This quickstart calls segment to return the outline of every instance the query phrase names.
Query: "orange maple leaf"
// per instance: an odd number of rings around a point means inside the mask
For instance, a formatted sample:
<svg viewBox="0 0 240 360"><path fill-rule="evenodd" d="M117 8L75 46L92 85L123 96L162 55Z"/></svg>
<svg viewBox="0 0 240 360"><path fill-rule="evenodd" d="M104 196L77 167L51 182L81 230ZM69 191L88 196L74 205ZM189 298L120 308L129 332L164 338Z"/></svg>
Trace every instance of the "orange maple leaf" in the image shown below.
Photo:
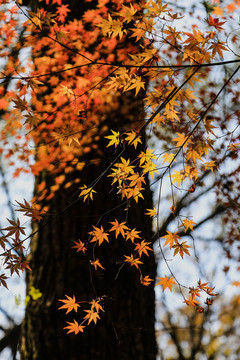
<svg viewBox="0 0 240 360"><path fill-rule="evenodd" d="M169 242L170 249L171 249L174 243L178 244L178 239L180 239L180 236L176 233L178 232L172 233L169 231L166 232L169 233L162 238L166 238L166 240L164 244L165 247Z"/></svg>
<svg viewBox="0 0 240 360"><path fill-rule="evenodd" d="M87 250L85 246L83 245L85 245L79 238L78 242L74 241L74 242L76 245L71 248L76 248L77 250L77 252L82 251L84 254L86 250Z"/></svg>
<svg viewBox="0 0 240 360"><path fill-rule="evenodd" d="M80 332L83 332L83 330L85 327L86 326L79 325L77 321L75 319L74 322L75 323L69 322L66 323L70 325L67 326L63 328L66 329L70 330L66 333L68 334L69 333L75 332L73 333L77 334Z"/></svg>
<svg viewBox="0 0 240 360"><path fill-rule="evenodd" d="M144 276L144 278L141 274L140 279L140 281L143 286L148 286L150 285L152 281L154 281L153 279L149 278L149 275Z"/></svg>
<svg viewBox="0 0 240 360"><path fill-rule="evenodd" d="M87 314L84 318L84 319L88 319L88 325L92 320L96 325L97 319L100 319L98 312L93 310L93 309L89 310L83 310L88 313Z"/></svg>
<svg viewBox="0 0 240 360"><path fill-rule="evenodd" d="M163 290L164 292L166 288L170 288L169 289L172 293L172 285L176 285L177 283L175 282L173 277L168 278L165 274L165 277L157 277L157 279L161 280L155 285L161 285L163 286Z"/></svg>
<svg viewBox="0 0 240 360"><path fill-rule="evenodd" d="M179 243L178 242L174 245L171 247L175 249L174 252L173 256L175 256L178 252L183 259L184 252L185 253L190 256L190 254L188 250L188 248L191 248L191 246L187 245L185 240L185 242Z"/></svg>
<svg viewBox="0 0 240 360"><path fill-rule="evenodd" d="M99 259L94 260L96 261L90 260L90 263L93 267L94 265L94 267L96 271L98 266L99 267L103 269L104 271L105 269L101 264L99 260Z"/></svg>
<svg viewBox="0 0 240 360"><path fill-rule="evenodd" d="M198 306L199 302L199 301L196 300L196 296L193 294L189 296L188 300L183 301L187 304L187 305L195 307Z"/></svg>
<svg viewBox="0 0 240 360"><path fill-rule="evenodd" d="M128 262L129 262L131 266L135 266L137 269L139 264L143 264L144 263L140 261L140 259L135 257L135 259L132 253L130 256L128 256L124 255L126 259L123 261Z"/></svg>
<svg viewBox="0 0 240 360"><path fill-rule="evenodd" d="M136 244L135 249L136 250L137 250L140 257L142 256L142 253L147 254L145 255L149 256L148 251L154 251L147 245L151 244L150 242L146 242L143 240L142 239L141 243Z"/></svg>
<svg viewBox="0 0 240 360"><path fill-rule="evenodd" d="M93 237L91 241L89 242L94 242L98 241L98 242L100 246L105 239L108 243L109 242L108 238L109 234L106 232L104 232L104 230L102 226L100 227L102 228L100 228L93 226L94 230L95 231L91 231L89 234L93 235Z"/></svg>
<svg viewBox="0 0 240 360"><path fill-rule="evenodd" d="M209 17L207 21L206 19L207 22L210 26L214 26L217 30L222 30L224 29L220 26L224 24L225 24L226 21L222 22L219 22L219 19L217 18L214 19L209 13Z"/></svg>
<svg viewBox="0 0 240 360"><path fill-rule="evenodd" d="M126 234L126 240L130 240L129 239L133 242L131 243L134 243L134 241L136 238L140 238L138 239L142 238L138 235L140 232L141 231L136 231L135 227L134 229L130 230L132 231L127 231Z"/></svg>
<svg viewBox="0 0 240 360"><path fill-rule="evenodd" d="M193 225L197 224L192 220L184 219L181 226L180 227L184 226L183 227L185 228L185 233L188 229L193 230Z"/></svg>
<svg viewBox="0 0 240 360"><path fill-rule="evenodd" d="M113 225L111 229L109 230L111 231L115 231L116 239L120 233L124 238L125 234L125 230L130 230L125 224L127 223L125 222L120 223L116 220L116 218L114 222L111 222L109 223Z"/></svg>
<svg viewBox="0 0 240 360"><path fill-rule="evenodd" d="M67 309L67 310L66 314L73 310L75 310L76 313L79 306L80 308L80 305L76 303L76 300L74 295L72 298L66 295L65 296L67 297L67 301L66 299L62 300L60 299L58 300L64 303L64 305L63 305L59 308L57 309Z"/></svg>
<svg viewBox="0 0 240 360"><path fill-rule="evenodd" d="M178 133L177 131L177 137L171 140L177 142L176 146L179 147L183 146L185 150L186 148L188 143L192 143L191 139L186 136L186 135L182 133Z"/></svg>

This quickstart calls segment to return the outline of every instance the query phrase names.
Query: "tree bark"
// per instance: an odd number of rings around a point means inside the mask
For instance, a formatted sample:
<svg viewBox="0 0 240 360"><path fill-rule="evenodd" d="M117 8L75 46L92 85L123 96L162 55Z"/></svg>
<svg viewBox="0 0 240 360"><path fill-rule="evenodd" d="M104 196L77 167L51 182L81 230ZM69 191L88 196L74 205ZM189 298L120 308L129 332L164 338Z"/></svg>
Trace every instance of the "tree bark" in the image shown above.
<svg viewBox="0 0 240 360"><path fill-rule="evenodd" d="M130 254L126 241L120 238L110 240L109 244L103 244L94 251L106 270L95 271L90 262L93 256L92 250L83 255L71 248L78 239L86 241L92 228L101 219L100 225L109 226L109 221L127 221L127 226L141 230L141 237L151 242L152 234L152 223L144 213L146 208L152 208L152 195L147 185L144 194L144 200L139 200L138 205L131 201L128 211L111 185L111 179L104 176L94 189L97 191L93 202L85 203L78 196L79 192L77 188L65 189L61 188L50 202L50 216L44 219L39 225L37 234L31 240L29 260L32 271L27 273L27 293L32 285L42 292L42 297L34 301L30 301L27 307L22 327L20 350L22 360L40 360L45 359L62 360L102 360L106 359L123 360L155 360L157 352L155 333L155 301L154 286L145 287L140 284L139 272L124 261L124 255ZM96 325L92 324L86 327L84 333L67 335L63 329L67 321L73 321L72 312L66 315L64 311L57 308L63 304L58 301L66 296L76 296L77 301L88 301L101 296L104 309ZM142 121L144 121L143 101L131 95L119 97L119 108L108 115L106 125L121 132L133 127L123 108L127 101L131 106L131 118L139 117L142 112ZM81 183L88 184L100 176L109 164L108 159L115 156L106 146L106 141L100 140L98 146L103 155L99 163L94 162L95 155L92 151L84 160L88 164L83 171L70 175L74 178L81 178ZM144 257L143 274L154 278L156 269L154 256L152 252L149 257ZM133 154L132 149L126 151L125 158L132 158ZM46 175L42 174L36 180L36 188L42 177L46 180ZM80 323L78 312L74 318ZM79 16L79 5L75 13Z"/></svg>

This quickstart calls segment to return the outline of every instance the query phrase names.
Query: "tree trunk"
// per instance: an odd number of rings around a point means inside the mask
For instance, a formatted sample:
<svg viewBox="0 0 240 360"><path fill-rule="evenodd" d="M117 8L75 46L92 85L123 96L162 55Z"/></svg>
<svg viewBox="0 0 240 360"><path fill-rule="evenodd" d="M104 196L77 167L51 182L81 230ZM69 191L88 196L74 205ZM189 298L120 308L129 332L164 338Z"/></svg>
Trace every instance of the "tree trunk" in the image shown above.
<svg viewBox="0 0 240 360"><path fill-rule="evenodd" d="M145 287L141 285L138 270L124 262L124 255L129 255L129 246L120 236L84 254L77 252L72 247L77 240L87 241L93 225L98 226L97 222L107 228L111 220L126 221L128 226L141 231L141 237L149 242L152 238L151 221L144 213L146 208L152 208L152 194L148 188L144 193L144 200L140 199L138 204L131 202L128 211L111 185L111 179L104 176L94 189L98 192L92 201L84 203L78 198L79 190L72 187L67 190L62 187L54 196L50 203L50 216L44 219L39 225L37 233L31 241L29 260L32 271L27 274L27 293L32 285L42 292L42 297L28 303L22 327L20 350L22 360L38 360L42 359L61 360L101 360L105 359L124 360L155 360L157 351L155 337L155 303L154 286ZM75 295L78 302L85 302L101 296L104 309L96 325L92 324L86 327L84 333L66 335L66 321L72 322L74 318L80 323L83 316L80 309L77 314L72 312L66 315L65 311L57 309L63 304L58 300L65 298L65 294L69 296ZM116 156L106 146L106 140L100 139L98 146L103 155L99 163L94 162L95 156L93 151L83 159L88 164L83 171L71 174L72 179L80 177L83 184L91 184L109 165L109 158ZM125 114L120 107L107 116L107 125L121 132L133 127L129 120L129 114ZM131 119L138 118L142 112L142 122L144 115L143 102L132 95L123 95L118 104L131 104ZM154 278L156 269L153 252L149 257L144 257L143 274ZM95 271L90 262L93 257L93 251L106 270ZM132 149L126 151L124 158L133 158ZM42 177L47 178L43 173L36 180L36 188ZM86 303L82 303L82 308L86 309Z"/></svg>

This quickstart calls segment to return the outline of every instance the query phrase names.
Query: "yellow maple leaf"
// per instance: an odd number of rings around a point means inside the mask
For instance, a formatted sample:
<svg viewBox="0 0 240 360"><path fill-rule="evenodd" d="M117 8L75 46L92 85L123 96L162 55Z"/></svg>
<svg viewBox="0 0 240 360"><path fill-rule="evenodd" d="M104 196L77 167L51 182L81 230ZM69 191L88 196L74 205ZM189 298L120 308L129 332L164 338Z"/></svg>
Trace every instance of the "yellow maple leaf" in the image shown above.
<svg viewBox="0 0 240 360"><path fill-rule="evenodd" d="M155 208L155 207L152 209L147 209L145 210L149 211L144 214L147 215L151 217L155 216L156 214L157 216L157 212Z"/></svg>
<svg viewBox="0 0 240 360"><path fill-rule="evenodd" d="M110 140L110 141L107 146L108 147L112 145L115 145L115 147L119 144L120 140L120 133L118 132L116 132L112 130L111 129L112 135L106 136L104 137L106 138Z"/></svg>
<svg viewBox="0 0 240 360"><path fill-rule="evenodd" d="M131 130L131 131L126 133L125 141L129 142L128 143L128 145L133 145L136 150L138 143L142 143L140 136L137 136L137 133L135 131Z"/></svg>
<svg viewBox="0 0 240 360"><path fill-rule="evenodd" d="M108 14L108 20L104 19L102 19L100 24L98 24L96 25L102 29L103 36L104 35L106 35L114 37L115 36L119 36L119 39L121 39L124 34L125 32L126 34L126 29L123 29L120 19L115 20L110 16L112 15Z"/></svg>
<svg viewBox="0 0 240 360"><path fill-rule="evenodd" d="M134 77L131 81L131 84L126 86L124 89L124 91L129 90L127 91L134 89L135 89L135 95L137 95L141 88L144 89L145 89L145 83L140 76L135 75L135 79Z"/></svg>
<svg viewBox="0 0 240 360"><path fill-rule="evenodd" d="M192 143L192 140L191 142L190 137L188 140L188 136L184 135L186 134L180 133L177 132L177 134L178 136L171 141L173 141L177 142L176 146L178 147L183 146L185 150L186 148L188 143Z"/></svg>
<svg viewBox="0 0 240 360"><path fill-rule="evenodd" d="M83 197L84 198L83 201L85 202L86 199L89 198L92 200L93 200L93 193L97 193L96 192L92 187L87 187L85 184L84 186L79 188L81 190L82 190L80 193L79 197Z"/></svg>
<svg viewBox="0 0 240 360"><path fill-rule="evenodd" d="M134 16L137 11L137 10L133 8L132 4L131 3L129 7L127 6L122 5L122 9L118 12L114 13L114 15L121 15L119 16L123 17L123 21L127 23L131 22L134 18Z"/></svg>
<svg viewBox="0 0 240 360"><path fill-rule="evenodd" d="M178 171L174 170L174 174L171 175L171 178L173 183L177 182L178 184L179 187L182 181L183 181L185 177L183 172L182 171Z"/></svg>
<svg viewBox="0 0 240 360"><path fill-rule="evenodd" d="M164 159L163 164L166 162L168 162L170 165L173 161L176 162L175 158L174 160L175 154L171 153L166 153L161 157Z"/></svg>

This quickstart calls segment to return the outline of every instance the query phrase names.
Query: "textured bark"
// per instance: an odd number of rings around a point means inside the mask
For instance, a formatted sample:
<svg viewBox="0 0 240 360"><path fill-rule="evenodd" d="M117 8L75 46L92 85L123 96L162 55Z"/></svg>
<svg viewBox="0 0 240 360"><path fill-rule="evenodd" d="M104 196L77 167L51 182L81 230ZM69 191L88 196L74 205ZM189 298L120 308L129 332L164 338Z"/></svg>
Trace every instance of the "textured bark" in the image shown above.
<svg viewBox="0 0 240 360"><path fill-rule="evenodd" d="M25 318L23 322L20 349L22 360L39 360L43 359L60 360L85 360L102 360L106 359L123 360L154 360L157 353L154 328L155 322L154 309L155 305L154 286L145 287L140 284L138 271L127 264L122 266L125 255L130 253L126 249L126 242L119 237L96 249L96 254L106 271L95 271L90 264L93 253L81 254L72 249L73 241L81 240L86 241L92 228L101 217L101 225L105 226L116 218L120 221L127 221L128 226L142 231L142 238L151 241L151 221L144 214L145 208L152 208L152 198L150 190L146 190L144 194L145 200L139 200L139 204L131 203L129 209L125 211L126 205L121 204L120 198L112 188L110 178L103 177L95 189L97 193L92 203L84 204L78 197L77 188L68 190L62 189L56 193L50 204L50 216L40 223L39 230L31 242L31 249L29 258L32 271L27 274L27 292L31 285L41 290L43 296L36 301L30 301L26 309ZM67 335L63 328L67 321L73 321L72 313L66 315L64 311L57 308L62 304L58 300L63 299L65 294L70 296L75 295L78 301L88 301L97 297L103 297L104 308L105 312L100 314L102 319L96 324L88 326L83 334L75 335ZM140 112L143 120L143 102L130 95L127 99L126 95L119 100L119 109L110 114L107 118L107 125L111 124L110 128L122 131L132 127L129 118L129 114L125 114L123 107L127 103L131 104L131 118L139 117ZM80 177L83 184L89 184L99 176L109 163L109 158L116 155L110 150L105 148L106 142L101 139L98 145L103 154L101 162L97 164L90 161L95 157L94 153L88 154L88 166L81 172L70 176ZM155 264L154 255L150 254L148 259L145 255L144 262L143 275L155 276ZM132 149L125 154L125 158L133 156ZM36 185L41 181L41 177L36 180ZM77 313L75 319L81 323ZM43 180L51 182L51 178Z"/></svg>

